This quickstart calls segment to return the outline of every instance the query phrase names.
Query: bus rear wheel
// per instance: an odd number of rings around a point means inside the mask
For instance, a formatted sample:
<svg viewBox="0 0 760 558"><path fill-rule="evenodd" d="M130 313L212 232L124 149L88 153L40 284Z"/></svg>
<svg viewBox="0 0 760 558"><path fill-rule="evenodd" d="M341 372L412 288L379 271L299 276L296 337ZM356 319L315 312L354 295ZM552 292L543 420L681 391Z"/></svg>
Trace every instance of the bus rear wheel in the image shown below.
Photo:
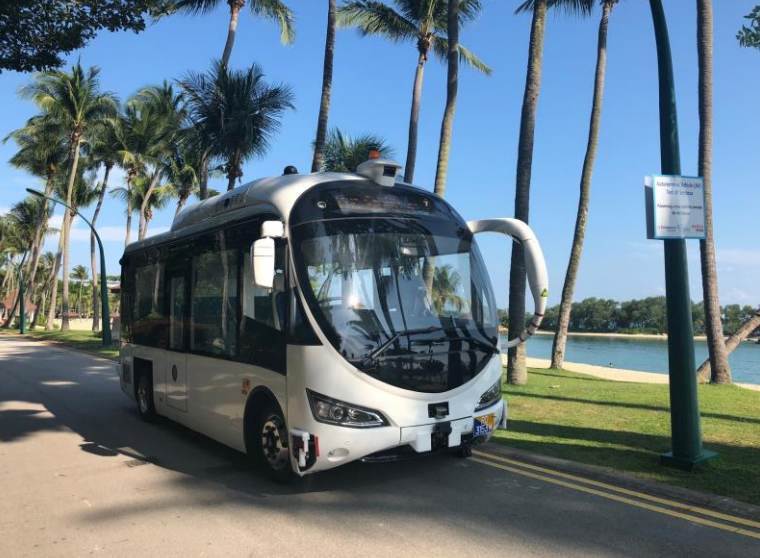
<svg viewBox="0 0 760 558"><path fill-rule="evenodd" d="M271 479L281 484L288 484L295 476L291 466L288 431L281 411L278 406L268 402L257 414L249 435L250 442L248 451L256 467Z"/></svg>
<svg viewBox="0 0 760 558"><path fill-rule="evenodd" d="M136 395L138 410L142 419L147 422L154 422L157 417L154 402L154 397L151 374L141 373L137 380Z"/></svg>

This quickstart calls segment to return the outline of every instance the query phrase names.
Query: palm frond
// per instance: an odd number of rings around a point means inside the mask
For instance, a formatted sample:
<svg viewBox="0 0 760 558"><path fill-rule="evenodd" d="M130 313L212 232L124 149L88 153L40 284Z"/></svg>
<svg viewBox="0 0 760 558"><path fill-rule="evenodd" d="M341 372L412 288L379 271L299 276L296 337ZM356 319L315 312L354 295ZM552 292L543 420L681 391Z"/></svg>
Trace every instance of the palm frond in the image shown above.
<svg viewBox="0 0 760 558"><path fill-rule="evenodd" d="M295 28L295 17L293 12L281 0L249 0L250 4L250 9L254 16L259 16L277 22L280 28L281 34L280 39L282 43L288 45L294 42L296 33Z"/></svg>
<svg viewBox="0 0 760 558"><path fill-rule="evenodd" d="M362 36L375 35L384 37L394 42L399 42L416 39L418 33L418 29L414 22L406 18L382 2L371 0L353 0L340 7L337 11L337 23L339 27L356 27Z"/></svg>
<svg viewBox="0 0 760 558"><path fill-rule="evenodd" d="M492 70L482 61L464 46L459 43L458 48L460 63L463 64L489 76L492 74ZM439 60L444 61L448 58L449 43L447 39L440 37L436 37L432 45L433 50Z"/></svg>
<svg viewBox="0 0 760 558"><path fill-rule="evenodd" d="M589 16L593 10L597 0L547 0L547 8L563 12L569 15L575 15L583 17ZM527 0L520 5L515 11L516 14L531 12L534 10L536 0Z"/></svg>

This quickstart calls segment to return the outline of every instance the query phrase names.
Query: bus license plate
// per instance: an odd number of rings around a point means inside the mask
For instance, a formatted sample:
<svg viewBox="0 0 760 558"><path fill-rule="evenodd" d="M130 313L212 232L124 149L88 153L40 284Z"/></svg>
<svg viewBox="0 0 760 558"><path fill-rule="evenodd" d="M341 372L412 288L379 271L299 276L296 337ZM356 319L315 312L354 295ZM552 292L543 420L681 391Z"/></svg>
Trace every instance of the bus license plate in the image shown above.
<svg viewBox="0 0 760 558"><path fill-rule="evenodd" d="M495 430L496 422L494 413L489 413L489 414L477 417L474 418L473 435L475 437L481 436L492 432Z"/></svg>

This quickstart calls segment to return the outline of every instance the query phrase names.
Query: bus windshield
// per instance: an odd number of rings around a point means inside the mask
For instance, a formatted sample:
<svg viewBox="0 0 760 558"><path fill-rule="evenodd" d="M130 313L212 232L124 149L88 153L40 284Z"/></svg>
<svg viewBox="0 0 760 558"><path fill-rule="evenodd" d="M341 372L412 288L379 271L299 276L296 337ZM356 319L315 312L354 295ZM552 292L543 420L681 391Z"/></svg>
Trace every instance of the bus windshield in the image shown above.
<svg viewBox="0 0 760 558"><path fill-rule="evenodd" d="M479 252L468 229L452 219L430 217L423 219L385 217L332 219L303 224L293 227L294 253L301 285L307 301L319 325L335 348L357 368L387 383L416 391L439 392L454 388L473 378L496 351L497 319L492 293Z"/></svg>

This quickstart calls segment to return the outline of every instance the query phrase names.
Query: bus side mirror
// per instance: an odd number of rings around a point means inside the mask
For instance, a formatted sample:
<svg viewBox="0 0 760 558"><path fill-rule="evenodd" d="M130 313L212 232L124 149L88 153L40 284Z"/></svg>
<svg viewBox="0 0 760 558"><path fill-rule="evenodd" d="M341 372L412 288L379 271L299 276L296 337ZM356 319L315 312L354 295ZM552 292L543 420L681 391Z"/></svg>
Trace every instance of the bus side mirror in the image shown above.
<svg viewBox="0 0 760 558"><path fill-rule="evenodd" d="M273 238L266 237L257 240L252 244L250 253L251 261L251 267L253 271L253 281L256 286L269 289L273 287L275 271L275 242Z"/></svg>

